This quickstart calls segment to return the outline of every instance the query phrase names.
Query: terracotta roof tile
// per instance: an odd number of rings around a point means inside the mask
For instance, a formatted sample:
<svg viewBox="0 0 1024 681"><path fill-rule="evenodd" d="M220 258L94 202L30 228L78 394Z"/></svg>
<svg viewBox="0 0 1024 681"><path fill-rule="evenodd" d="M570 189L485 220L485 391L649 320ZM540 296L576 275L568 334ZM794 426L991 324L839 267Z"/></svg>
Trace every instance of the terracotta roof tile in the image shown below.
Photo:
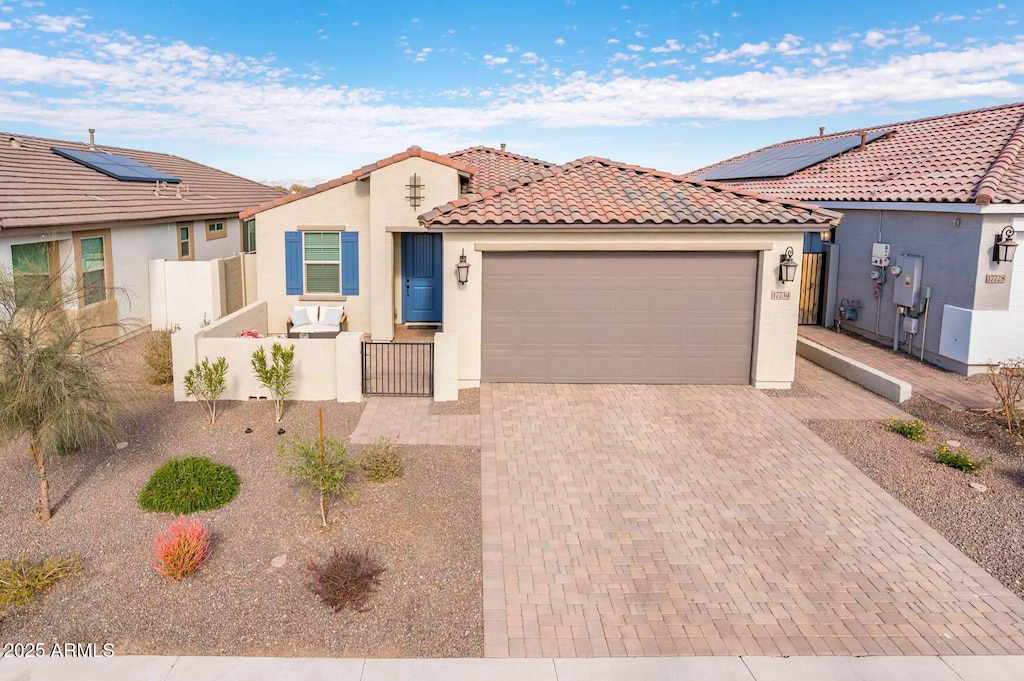
<svg viewBox="0 0 1024 681"><path fill-rule="evenodd" d="M374 171L413 157L421 157L466 173L473 173L475 169L460 160L438 155L431 152L424 152L419 146L411 146L407 150L359 168L344 176L337 178L300 192L293 193L259 205L248 208L240 214L243 219L269 209L349 183L370 174Z"/></svg>
<svg viewBox="0 0 1024 681"><path fill-rule="evenodd" d="M729 185L786 198L810 201L883 201L977 203L1023 203L1024 196L1024 102L866 128L866 133L888 131L888 135L870 143L863 149L856 148L785 177L722 181ZM694 171L691 176L749 157L758 150ZM764 149L797 144L818 139L814 137L788 141ZM859 134L861 129L825 135L829 139Z"/></svg>
<svg viewBox="0 0 1024 681"><path fill-rule="evenodd" d="M470 179L469 190L472 194L484 189L502 185L511 180L542 170L553 168L554 164L505 151L482 146L477 146L447 154L448 158L461 161L473 167L476 171Z"/></svg>
<svg viewBox="0 0 1024 681"><path fill-rule="evenodd" d="M232 214L254 203L269 200L282 195L282 191L192 161L168 154L98 145L96 149L129 157L182 180L180 197L177 185L166 185L157 191L154 183L120 181L53 153L50 148L57 147L88 151L88 144L0 132L0 228L73 226L124 221L194 219Z"/></svg>
<svg viewBox="0 0 1024 681"><path fill-rule="evenodd" d="M504 229L524 224L629 225L683 225L710 224L722 226L740 224L835 225L842 219L840 214L808 205L740 191L719 184L700 181L654 170L620 164L604 159L588 157L510 181L500 187L485 190L429 211L419 218L425 226L487 225Z"/></svg>

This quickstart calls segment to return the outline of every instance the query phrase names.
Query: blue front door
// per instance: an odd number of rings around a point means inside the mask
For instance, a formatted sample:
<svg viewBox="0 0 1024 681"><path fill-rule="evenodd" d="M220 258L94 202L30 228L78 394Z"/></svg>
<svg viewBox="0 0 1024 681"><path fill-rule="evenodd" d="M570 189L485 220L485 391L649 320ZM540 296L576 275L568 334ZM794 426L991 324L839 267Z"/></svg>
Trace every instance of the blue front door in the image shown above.
<svg viewBox="0 0 1024 681"><path fill-rule="evenodd" d="M419 233L403 233L401 245L402 257L403 313L404 322L440 322L442 318L442 249L441 234Z"/></svg>

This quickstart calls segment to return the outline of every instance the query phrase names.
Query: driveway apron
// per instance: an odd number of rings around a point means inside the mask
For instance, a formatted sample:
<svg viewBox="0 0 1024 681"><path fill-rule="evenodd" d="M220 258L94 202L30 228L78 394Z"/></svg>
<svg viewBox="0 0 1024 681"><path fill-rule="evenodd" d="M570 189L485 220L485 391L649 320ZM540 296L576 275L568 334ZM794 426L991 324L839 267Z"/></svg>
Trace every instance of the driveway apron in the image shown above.
<svg viewBox="0 0 1024 681"><path fill-rule="evenodd" d="M1024 603L764 395L747 386L667 386L486 384L481 392L485 647L486 656L821 655L1024 654Z"/></svg>

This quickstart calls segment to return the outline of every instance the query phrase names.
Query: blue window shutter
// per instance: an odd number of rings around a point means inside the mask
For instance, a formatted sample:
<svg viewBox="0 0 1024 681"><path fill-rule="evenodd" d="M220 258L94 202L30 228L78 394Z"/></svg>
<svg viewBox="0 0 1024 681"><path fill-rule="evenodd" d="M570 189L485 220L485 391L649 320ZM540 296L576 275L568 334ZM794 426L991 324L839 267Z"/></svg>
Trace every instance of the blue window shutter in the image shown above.
<svg viewBox="0 0 1024 681"><path fill-rule="evenodd" d="M345 232L341 234L342 295L359 295L359 265L358 242L358 232Z"/></svg>
<svg viewBox="0 0 1024 681"><path fill-rule="evenodd" d="M285 258L286 280L286 295L302 295L303 291L303 268L302 237L300 232L285 232Z"/></svg>

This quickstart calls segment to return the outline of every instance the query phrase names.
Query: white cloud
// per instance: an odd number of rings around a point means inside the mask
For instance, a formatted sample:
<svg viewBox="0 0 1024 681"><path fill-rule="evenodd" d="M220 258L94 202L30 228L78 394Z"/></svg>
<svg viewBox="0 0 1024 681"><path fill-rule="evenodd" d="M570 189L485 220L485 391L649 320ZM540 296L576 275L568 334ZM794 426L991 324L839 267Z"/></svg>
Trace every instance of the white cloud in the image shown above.
<svg viewBox="0 0 1024 681"><path fill-rule="evenodd" d="M452 136L509 126L547 128L586 127L604 125L626 128L669 122L748 120L807 117L938 100L957 101L986 98L1014 102L1024 98L1024 40L957 50L931 50L921 54L890 57L862 67L842 65L823 70L797 69L749 70L721 77L691 76L676 68L670 77L551 72L545 81L529 82L517 78L513 86L477 90L476 94L426 102L407 93L312 83L308 73L292 73L267 58L241 57L179 42L170 43L124 35L93 35L75 44L79 56L47 56L28 49L0 48L0 120L26 124L43 120L56 130L81 130L97 126L121 137L196 141L238 146L270 154L388 152L406 147L412 139L426 148L449 149ZM765 55L772 46L748 45L743 56ZM46 86L46 96L18 97L11 92L28 92ZM623 54L622 59L637 61L638 54Z"/></svg>
<svg viewBox="0 0 1024 681"><path fill-rule="evenodd" d="M734 11L730 13L730 17L733 18L737 18L741 16L741 13L736 11Z"/></svg>
<svg viewBox="0 0 1024 681"><path fill-rule="evenodd" d="M682 50L682 45L675 39L670 39L660 46L655 47L651 49L651 53L668 53Z"/></svg>
<svg viewBox="0 0 1024 681"><path fill-rule="evenodd" d="M510 44L506 44L505 47L505 52L508 53L513 53L518 52L520 48L517 46Z"/></svg>
<svg viewBox="0 0 1024 681"><path fill-rule="evenodd" d="M12 28L12 24L9 22L0 21L0 30L9 30Z"/></svg>
<svg viewBox="0 0 1024 681"><path fill-rule="evenodd" d="M417 63L421 63L426 61L431 53L434 51L432 47L425 47L418 52L413 59L413 62Z"/></svg>
<svg viewBox="0 0 1024 681"><path fill-rule="evenodd" d="M828 45L828 49L833 52L846 53L850 52L853 48L852 41L840 39L833 42Z"/></svg>
<svg viewBox="0 0 1024 681"><path fill-rule="evenodd" d="M565 45L565 41L563 38L559 37L554 42L555 44L559 46L563 46Z"/></svg>
<svg viewBox="0 0 1024 681"><path fill-rule="evenodd" d="M887 46L898 44L900 40L894 39L891 35L892 32L885 32L875 29L871 29L866 33L862 42L870 47L877 49Z"/></svg>
<svg viewBox="0 0 1024 681"><path fill-rule="evenodd" d="M731 51L723 50L714 55L704 57L702 61L707 63L731 62L739 59L762 56L771 50L771 46L766 42L761 42L756 44L745 43L735 50Z"/></svg>
<svg viewBox="0 0 1024 681"><path fill-rule="evenodd" d="M634 52L641 52L646 49L641 45L635 44L628 44L627 49Z"/></svg>
<svg viewBox="0 0 1024 681"><path fill-rule="evenodd" d="M520 57L520 62L524 64L534 64L539 61L539 57L536 53L532 52L524 52Z"/></svg>
<svg viewBox="0 0 1024 681"><path fill-rule="evenodd" d="M31 21L39 31L50 33L65 33L72 28L83 28L85 25L81 18L69 16L53 16L42 14L31 17Z"/></svg>
<svg viewBox="0 0 1024 681"><path fill-rule="evenodd" d="M612 45L614 44L618 44L622 41L616 38L612 38L608 40L607 40L606 44Z"/></svg>
<svg viewBox="0 0 1024 681"><path fill-rule="evenodd" d="M493 67L497 65L507 64L509 60L507 57L499 57L488 54L485 54L483 57L485 64L489 67Z"/></svg>
<svg viewBox="0 0 1024 681"><path fill-rule="evenodd" d="M787 33L780 42L776 44L774 51L787 56L793 56L807 53L808 49L798 49L802 41L802 37Z"/></svg>
<svg viewBox="0 0 1024 681"><path fill-rule="evenodd" d="M933 19L934 22L953 22L962 21L966 18L964 15L956 14L947 16L940 12Z"/></svg>

